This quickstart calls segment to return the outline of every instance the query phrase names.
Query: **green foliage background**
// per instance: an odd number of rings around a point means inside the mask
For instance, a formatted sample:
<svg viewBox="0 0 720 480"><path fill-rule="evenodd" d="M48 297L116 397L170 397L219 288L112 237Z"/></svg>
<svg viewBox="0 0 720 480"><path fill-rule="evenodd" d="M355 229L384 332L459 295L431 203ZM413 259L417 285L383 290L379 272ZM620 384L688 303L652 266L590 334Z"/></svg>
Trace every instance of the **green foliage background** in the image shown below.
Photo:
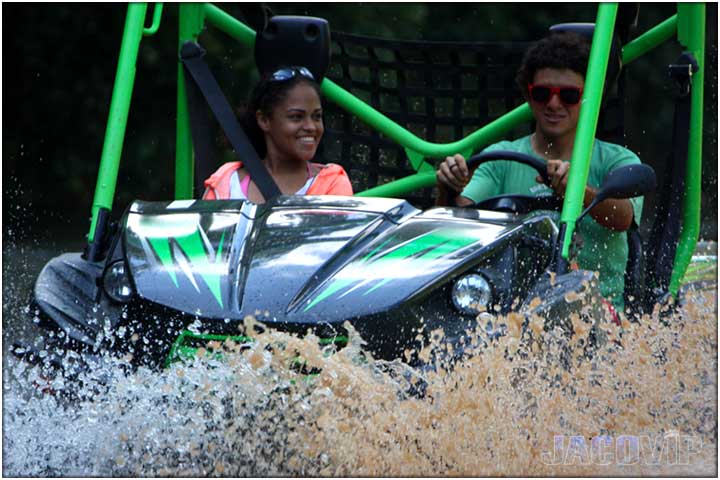
<svg viewBox="0 0 720 480"><path fill-rule="evenodd" d="M53 224L69 230L86 231L102 146L127 4L4 4L3 9L3 231L23 226L24 231L32 231L32 224ZM588 3L269 3L274 14L314 15L328 19L331 30L409 40L478 41L482 40L527 41L543 37L550 25L566 22L594 22L598 4ZM137 68L136 84L126 135L114 209L118 215L132 198L165 199L172 197L177 63L177 4L166 4L159 33L142 42ZM670 42L627 66L631 88L628 96L627 145L651 166L668 155L673 108L665 66L677 59L681 47ZM717 4L708 4L704 145L703 216L703 238L717 238ZM201 38L220 83L232 101L241 101L256 78L251 52L219 32L210 30ZM641 3L638 32L642 32L675 13L675 3ZM218 4L228 12L240 16L248 9L237 4Z"/></svg>

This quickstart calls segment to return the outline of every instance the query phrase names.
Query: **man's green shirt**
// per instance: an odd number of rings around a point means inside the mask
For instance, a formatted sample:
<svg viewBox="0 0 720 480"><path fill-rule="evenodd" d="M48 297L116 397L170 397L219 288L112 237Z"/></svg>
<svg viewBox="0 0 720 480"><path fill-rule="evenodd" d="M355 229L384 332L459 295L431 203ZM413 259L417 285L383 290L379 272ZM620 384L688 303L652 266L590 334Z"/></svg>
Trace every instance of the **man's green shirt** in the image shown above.
<svg viewBox="0 0 720 480"><path fill-rule="evenodd" d="M613 302L616 308L623 309L624 274L628 256L627 233L610 230L602 226L588 215L577 225L576 232L582 239L582 247L578 253L577 260L580 267L587 270L599 272L599 278L601 293ZM552 188L536 182L537 172L531 167L514 162L505 160L486 163L477 168L462 195L476 202L501 194L516 194L537 195L552 193ZM639 158L629 150L616 144L595 140L593 146L587 184L592 187L599 188L607 173L621 166L640 163ZM487 147L484 151L501 150L508 150L522 153L543 159L532 150L530 135L514 141L503 141ZM639 225L643 206L643 197L631 198L635 222Z"/></svg>

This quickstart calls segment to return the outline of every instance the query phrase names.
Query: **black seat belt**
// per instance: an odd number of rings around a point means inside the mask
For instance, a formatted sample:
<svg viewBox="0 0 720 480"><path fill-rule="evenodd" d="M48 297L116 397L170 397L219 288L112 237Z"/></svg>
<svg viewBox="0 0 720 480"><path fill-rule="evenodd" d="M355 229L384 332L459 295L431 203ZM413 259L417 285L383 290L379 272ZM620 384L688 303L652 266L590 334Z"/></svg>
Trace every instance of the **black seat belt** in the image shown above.
<svg viewBox="0 0 720 480"><path fill-rule="evenodd" d="M217 168L216 154L213 149L212 140L212 134L207 110L208 106L203 98L202 93L195 83L193 78L186 68L183 68L183 74L185 79L191 138L194 152L194 198L202 198L206 189L203 181L210 177Z"/></svg>
<svg viewBox="0 0 720 480"><path fill-rule="evenodd" d="M186 78L191 77L195 82L186 82L188 89L198 88L201 92L226 135L237 155L242 161L244 166L248 171L252 180L258 187L266 202L282 194L279 188L265 167L244 131L242 129L232 109L204 60L205 50L197 43L188 41L184 43L181 49L181 60L186 70ZM204 155L210 155L208 145L201 140L202 134L197 125L192 125L193 140L196 145L196 151ZM188 93L189 101L197 99L197 95L193 93ZM198 107L196 102L190 107L197 113Z"/></svg>

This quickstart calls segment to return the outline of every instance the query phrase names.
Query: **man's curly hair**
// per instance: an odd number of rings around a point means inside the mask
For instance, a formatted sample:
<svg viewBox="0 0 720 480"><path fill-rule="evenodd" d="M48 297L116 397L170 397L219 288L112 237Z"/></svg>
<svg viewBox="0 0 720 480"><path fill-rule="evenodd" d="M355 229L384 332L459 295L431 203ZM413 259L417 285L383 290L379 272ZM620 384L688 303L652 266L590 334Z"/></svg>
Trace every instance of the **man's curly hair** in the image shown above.
<svg viewBox="0 0 720 480"><path fill-rule="evenodd" d="M528 96L527 85L531 83L537 70L545 68L568 69L580 74L584 78L587 70L590 51L590 43L586 38L578 34L570 32L553 33L537 42L526 51L516 77L516 83L527 100Z"/></svg>

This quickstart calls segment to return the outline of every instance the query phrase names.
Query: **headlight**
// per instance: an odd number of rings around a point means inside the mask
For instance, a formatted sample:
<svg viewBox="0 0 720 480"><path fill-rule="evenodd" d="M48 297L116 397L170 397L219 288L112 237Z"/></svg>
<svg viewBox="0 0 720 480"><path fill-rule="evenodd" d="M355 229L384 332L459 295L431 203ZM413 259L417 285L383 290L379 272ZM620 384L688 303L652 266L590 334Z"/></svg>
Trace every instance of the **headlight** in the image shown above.
<svg viewBox="0 0 720 480"><path fill-rule="evenodd" d="M120 303L125 303L130 300L134 292L127 272L123 261L117 261L110 266L106 271L103 278L103 288L107 295L113 300Z"/></svg>
<svg viewBox="0 0 720 480"><path fill-rule="evenodd" d="M451 295L454 306L461 312L465 314L476 314L487 309L492 299L492 290L490 284L483 275L473 273L459 278L455 283L452 289Z"/></svg>

